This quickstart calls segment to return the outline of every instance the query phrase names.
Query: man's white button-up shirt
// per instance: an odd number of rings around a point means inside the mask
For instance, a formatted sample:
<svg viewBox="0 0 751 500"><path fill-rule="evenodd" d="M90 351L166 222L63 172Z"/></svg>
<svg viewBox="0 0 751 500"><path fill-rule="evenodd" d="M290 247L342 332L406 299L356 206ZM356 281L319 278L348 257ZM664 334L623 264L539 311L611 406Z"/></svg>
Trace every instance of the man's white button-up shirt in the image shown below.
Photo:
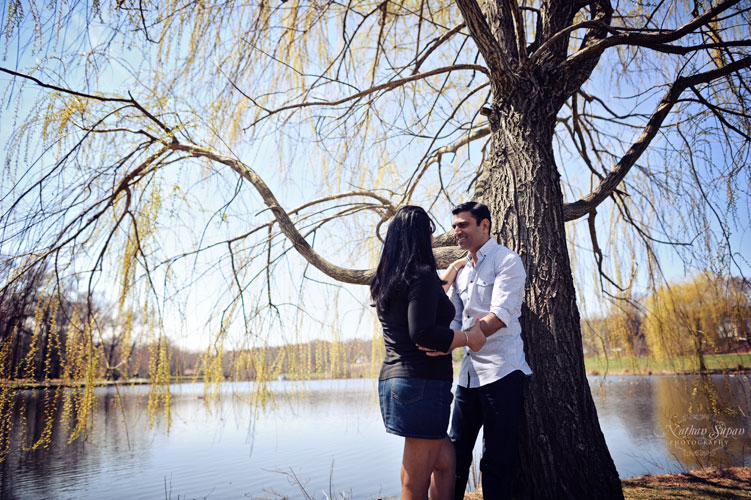
<svg viewBox="0 0 751 500"><path fill-rule="evenodd" d="M476 353L465 347L466 354L461 364L458 380L460 386L474 388L489 384L518 369L526 375L533 373L526 361L519 320L524 294L526 275L521 259L515 252L499 244L492 237L477 251L477 265L468 256L468 262L459 272L451 288L450 297L457 312L450 328L465 330L470 329L475 321L491 312L506 325L487 338L487 343Z"/></svg>

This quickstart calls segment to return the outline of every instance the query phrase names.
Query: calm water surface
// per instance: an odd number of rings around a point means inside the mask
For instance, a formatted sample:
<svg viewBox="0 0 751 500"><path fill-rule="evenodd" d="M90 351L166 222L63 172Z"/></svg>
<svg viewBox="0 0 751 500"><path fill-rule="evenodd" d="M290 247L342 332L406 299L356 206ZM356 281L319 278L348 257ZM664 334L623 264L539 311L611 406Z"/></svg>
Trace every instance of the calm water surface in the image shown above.
<svg viewBox="0 0 751 500"><path fill-rule="evenodd" d="M25 405L24 420L15 425L13 450L0 467L0 499L181 499L304 498L300 484L311 497L367 499L398 495L402 439L385 433L379 416L375 380L329 380L304 383L272 382L270 399L264 409L249 406L253 385L246 383L224 383L216 399L205 398L202 384L172 385L169 430L163 413L152 422L147 406L149 386L96 389L97 403L95 424L87 437L68 444L64 420L53 429L53 441L48 450L20 451L21 446L43 432L43 392L35 391L19 392L17 403ZM688 469L703 465L751 465L751 387L749 376L681 377L675 376L589 378L604 435L621 477Z"/></svg>

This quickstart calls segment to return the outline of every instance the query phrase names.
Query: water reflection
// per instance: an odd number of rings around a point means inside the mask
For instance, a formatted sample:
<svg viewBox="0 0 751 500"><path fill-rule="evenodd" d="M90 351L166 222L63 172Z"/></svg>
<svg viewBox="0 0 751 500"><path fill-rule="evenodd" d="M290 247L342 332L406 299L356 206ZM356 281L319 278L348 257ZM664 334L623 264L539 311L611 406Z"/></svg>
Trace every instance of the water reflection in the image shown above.
<svg viewBox="0 0 751 500"><path fill-rule="evenodd" d="M318 498L344 492L357 500L398 495L402 440L383 431L377 404L374 380L341 380L300 383L282 382L270 384L267 406L250 405L256 393L253 384L224 384L213 396L199 384L171 386L170 426L163 415L152 422L148 409L149 386L95 389L94 424L86 437L68 443L79 409L51 402L65 400L66 391L27 391L16 394L16 418L9 456L0 465L0 497L6 499L48 498L186 498L274 498L303 496L290 471L311 495ZM649 377L592 378L591 384L603 431L621 477L681 470L704 465L750 465L751 447L749 377ZM47 447L23 451L46 434L50 433ZM54 425L48 427L45 413L55 411Z"/></svg>
<svg viewBox="0 0 751 500"><path fill-rule="evenodd" d="M748 375L730 376L684 376L614 377L591 380L592 391L605 437L621 477L629 477L642 474L678 471L707 466L734 466L751 464L751 396L748 389L749 379ZM722 436L715 436L716 428Z"/></svg>
<svg viewBox="0 0 751 500"><path fill-rule="evenodd" d="M659 426L658 435L664 437L669 453L680 462L688 467L713 465L718 466L727 466L742 463L751 446L751 429L748 429L749 411L747 384L740 384L730 378L695 377L690 379L681 379L674 381L658 379L657 391L660 395L662 410L659 415Z"/></svg>

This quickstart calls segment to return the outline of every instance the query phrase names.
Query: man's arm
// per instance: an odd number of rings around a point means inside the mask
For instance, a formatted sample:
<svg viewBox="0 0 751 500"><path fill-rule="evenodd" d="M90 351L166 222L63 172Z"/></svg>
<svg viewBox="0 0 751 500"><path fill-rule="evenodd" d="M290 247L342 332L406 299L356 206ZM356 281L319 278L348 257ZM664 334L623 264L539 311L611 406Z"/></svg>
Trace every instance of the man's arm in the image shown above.
<svg viewBox="0 0 751 500"><path fill-rule="evenodd" d="M521 305L523 300L526 275L520 258L515 254L511 254L498 263L494 283L491 302L490 312L481 318L479 322L481 329L486 337L509 325L513 319L518 318L521 314Z"/></svg>
<svg viewBox="0 0 751 500"><path fill-rule="evenodd" d="M484 316L479 319L478 324L484 335L488 337L494 333L502 328L506 327L506 324L498 318L495 314L491 312Z"/></svg>

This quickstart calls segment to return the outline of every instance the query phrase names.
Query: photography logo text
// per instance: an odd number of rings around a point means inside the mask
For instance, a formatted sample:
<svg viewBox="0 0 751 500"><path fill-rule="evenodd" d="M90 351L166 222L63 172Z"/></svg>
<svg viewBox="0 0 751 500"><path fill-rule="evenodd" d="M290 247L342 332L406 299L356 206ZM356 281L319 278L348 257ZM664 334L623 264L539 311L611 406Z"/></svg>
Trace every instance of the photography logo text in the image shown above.
<svg viewBox="0 0 751 500"><path fill-rule="evenodd" d="M724 421L716 419L713 415L703 414L689 414L681 417L675 416L671 417L670 422L666 424L664 432L655 432L656 436L664 437L669 444L682 448L688 448L695 451L702 450L707 454L727 446L730 441L745 436L747 429L742 426L729 424Z"/></svg>

